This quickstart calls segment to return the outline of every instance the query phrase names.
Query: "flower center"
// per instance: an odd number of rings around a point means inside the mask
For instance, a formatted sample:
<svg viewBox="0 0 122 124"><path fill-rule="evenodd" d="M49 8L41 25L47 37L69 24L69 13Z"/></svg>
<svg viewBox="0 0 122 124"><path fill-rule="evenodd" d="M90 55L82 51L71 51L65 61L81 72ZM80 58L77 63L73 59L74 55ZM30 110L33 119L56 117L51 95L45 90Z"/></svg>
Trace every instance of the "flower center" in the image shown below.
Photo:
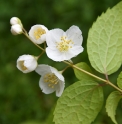
<svg viewBox="0 0 122 124"><path fill-rule="evenodd" d="M67 40L65 36L63 36L62 35L61 40L60 42L56 42L57 44L57 46L56 46L60 52L64 52L70 50L68 49L72 48L72 44L73 44L75 43L71 40Z"/></svg>
<svg viewBox="0 0 122 124"><path fill-rule="evenodd" d="M45 30L41 28L37 28L34 32L34 36L37 41L41 36L42 35L46 33L46 31Z"/></svg>
<svg viewBox="0 0 122 124"><path fill-rule="evenodd" d="M47 75L46 73L43 79L43 80L45 83L49 83L48 86L52 88L54 88L55 85L58 84L58 80L57 76L53 73L47 73Z"/></svg>
<svg viewBox="0 0 122 124"><path fill-rule="evenodd" d="M28 68L24 66L24 61L20 61L19 63L20 67L23 71L27 69Z"/></svg>

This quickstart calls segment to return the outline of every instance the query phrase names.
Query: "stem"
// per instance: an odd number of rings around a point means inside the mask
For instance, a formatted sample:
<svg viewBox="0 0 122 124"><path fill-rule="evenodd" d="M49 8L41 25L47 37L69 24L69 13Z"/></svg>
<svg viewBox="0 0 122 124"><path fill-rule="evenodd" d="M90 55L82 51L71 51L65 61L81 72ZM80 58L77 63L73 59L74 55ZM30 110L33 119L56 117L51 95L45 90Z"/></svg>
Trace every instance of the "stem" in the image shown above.
<svg viewBox="0 0 122 124"><path fill-rule="evenodd" d="M120 89L112 83L109 81L108 80L108 84L114 88L122 93L122 90Z"/></svg>
<svg viewBox="0 0 122 124"><path fill-rule="evenodd" d="M68 66L62 70L61 73L63 73L66 69L70 67L71 66Z"/></svg>
<svg viewBox="0 0 122 124"><path fill-rule="evenodd" d="M36 58L37 60L43 55L45 51L41 51L43 52L38 56Z"/></svg>
<svg viewBox="0 0 122 124"><path fill-rule="evenodd" d="M43 51L45 51L43 48L33 42L28 35L27 31L23 28L23 33L33 44Z"/></svg>
<svg viewBox="0 0 122 124"><path fill-rule="evenodd" d="M108 76L109 75L105 74L106 80L108 80L109 82Z"/></svg>
<svg viewBox="0 0 122 124"><path fill-rule="evenodd" d="M63 62L69 65L74 68L76 68L76 69L85 73L91 76L104 82L107 83L107 80L105 80L95 75L91 74L91 73L84 70L70 63L66 61Z"/></svg>
<svg viewBox="0 0 122 124"><path fill-rule="evenodd" d="M74 68L89 75L93 77L106 83L107 84L108 84L114 88L122 93L122 90L118 88L118 87L113 84L108 80L103 79L93 74L91 74L91 73L84 70L78 67L77 66L70 63L66 61L62 61L67 64L73 68Z"/></svg>

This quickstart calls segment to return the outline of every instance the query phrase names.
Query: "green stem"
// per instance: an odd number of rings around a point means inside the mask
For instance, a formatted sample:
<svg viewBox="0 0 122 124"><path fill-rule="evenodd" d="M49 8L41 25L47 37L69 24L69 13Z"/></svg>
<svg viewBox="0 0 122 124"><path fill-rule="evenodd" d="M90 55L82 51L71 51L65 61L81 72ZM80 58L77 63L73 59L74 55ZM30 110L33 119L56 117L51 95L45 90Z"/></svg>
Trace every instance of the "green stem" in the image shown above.
<svg viewBox="0 0 122 124"><path fill-rule="evenodd" d="M112 83L109 81L108 80L108 84L114 88L122 93L122 90L120 89Z"/></svg>
<svg viewBox="0 0 122 124"><path fill-rule="evenodd" d="M70 63L66 61L62 61L67 64L73 68L74 68L89 75L97 79L106 83L107 84L108 84L114 88L122 93L122 90L118 88L118 87L113 84L108 80L103 79L93 74L82 69L78 67L77 66Z"/></svg>
<svg viewBox="0 0 122 124"><path fill-rule="evenodd" d="M37 60L43 55L45 51L41 51L43 52L38 56L36 57L36 61Z"/></svg>
<svg viewBox="0 0 122 124"><path fill-rule="evenodd" d="M71 66L68 66L64 68L61 72L62 73L68 68Z"/></svg>
<svg viewBox="0 0 122 124"><path fill-rule="evenodd" d="M33 44L43 51L45 51L43 48L33 42L28 35L27 31L23 28L23 33Z"/></svg>

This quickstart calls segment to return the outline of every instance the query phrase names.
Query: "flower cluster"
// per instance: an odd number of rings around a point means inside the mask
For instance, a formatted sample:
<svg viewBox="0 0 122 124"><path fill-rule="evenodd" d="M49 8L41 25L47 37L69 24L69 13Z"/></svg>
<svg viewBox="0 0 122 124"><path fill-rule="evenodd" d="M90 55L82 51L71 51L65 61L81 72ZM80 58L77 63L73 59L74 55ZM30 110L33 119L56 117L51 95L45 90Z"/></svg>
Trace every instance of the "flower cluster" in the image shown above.
<svg viewBox="0 0 122 124"><path fill-rule="evenodd" d="M10 24L12 25L11 28L11 33L14 35L22 34L23 32L22 27L23 29L23 26L20 19L16 17L12 17L10 20Z"/></svg>
<svg viewBox="0 0 122 124"><path fill-rule="evenodd" d="M17 60L17 68L24 73L28 73L34 71L40 75L41 75L41 77L39 81L39 85L43 93L44 92L46 94L52 93L52 92L56 91L56 96L60 97L63 92L65 85L65 83L64 78L62 74L65 71L59 71L53 67L43 64L38 64L37 60L40 58L44 51L45 53L46 51L47 56L54 61L59 61L57 62L66 61L71 61L72 58L75 57L83 51L82 43L83 39L81 29L80 31L79 27L73 25L65 32L61 29L56 29L48 30L48 28L43 25L38 24L31 27L31 28L28 33L24 28L22 24L20 19L16 17L12 17L10 20L11 28L11 32L13 35L22 34L22 33L27 37L37 46L42 50L43 50L41 54L38 56L28 55L24 55L20 56ZM43 43L46 43L46 47L44 48L43 48L38 45Z"/></svg>

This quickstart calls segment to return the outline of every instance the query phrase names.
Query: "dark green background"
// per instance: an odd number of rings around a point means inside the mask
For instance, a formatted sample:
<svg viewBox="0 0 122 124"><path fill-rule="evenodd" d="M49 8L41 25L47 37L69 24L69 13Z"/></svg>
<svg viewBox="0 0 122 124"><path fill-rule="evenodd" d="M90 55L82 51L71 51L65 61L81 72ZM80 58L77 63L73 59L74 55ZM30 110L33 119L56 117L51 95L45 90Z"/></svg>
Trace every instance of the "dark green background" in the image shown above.
<svg viewBox="0 0 122 124"><path fill-rule="evenodd" d="M40 89L38 83L39 79L39 75L34 72L26 74L24 74L16 68L16 61L19 56L25 54L39 55L41 51L37 48L26 38L23 35L13 36L10 31L10 27L11 27L9 22L11 17L15 16L20 18L24 26L27 31L35 24L41 24L45 25L49 29L56 28L60 28L66 31L70 26L75 25L79 26L82 31L84 40L83 39L84 52L74 59L72 60L76 63L81 61L89 63L87 54L86 49L86 44L88 32L89 28L91 27L93 23L101 13L106 11L108 7L112 7L117 4L121 0L59 0L9 0L1 0L0 3L0 124L36 124L37 121L41 124L46 120L45 124L52 124L50 121L52 117L49 114L52 110L55 105L57 99L55 93L48 95L43 94ZM112 124L112 122L105 112L104 106L103 109L93 124ZM56 63L47 58L46 54L44 54L39 61L40 64L48 64L56 67L60 70L66 65L61 63ZM64 73L66 80L66 87L74 82L75 80L73 71L70 69ZM120 101L119 107L117 111L117 119L120 124L122 124L122 107ZM110 91L114 90L108 86L104 88L105 94L105 99ZM112 81L115 81L117 75L113 75L110 77Z"/></svg>

